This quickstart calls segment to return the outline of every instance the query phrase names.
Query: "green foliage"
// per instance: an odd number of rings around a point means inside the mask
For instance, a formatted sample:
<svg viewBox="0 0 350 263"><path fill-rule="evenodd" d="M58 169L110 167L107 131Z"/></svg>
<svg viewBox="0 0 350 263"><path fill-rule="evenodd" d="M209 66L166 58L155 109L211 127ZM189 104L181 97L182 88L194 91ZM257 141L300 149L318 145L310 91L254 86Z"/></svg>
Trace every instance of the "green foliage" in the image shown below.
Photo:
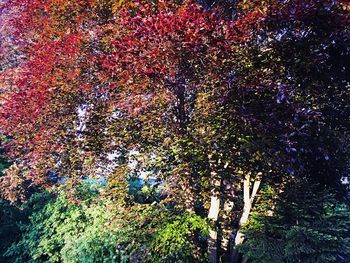
<svg viewBox="0 0 350 263"><path fill-rule="evenodd" d="M25 220L25 215L21 210L16 207L10 205L9 202L0 198L0 262L5 263L9 262L3 255L12 242L16 241L18 237L19 229L17 225L17 221L21 220ZM1 176L3 175L3 171L10 166L10 163L4 159L0 157L0 175ZM0 149L0 155L1 157L2 152Z"/></svg>
<svg viewBox="0 0 350 263"><path fill-rule="evenodd" d="M106 237L106 231L109 231L103 227L110 215L105 205L99 204L90 204L86 202L79 204L70 203L64 194L54 198L45 192L33 196L25 209L33 208L33 213L29 216L30 221L29 224L22 224L21 229L23 233L22 237L20 241L12 245L6 253L6 255L14 260L11 262L95 262L96 257L105 258L110 261L114 255L110 257L115 248L107 245L111 243L108 238L101 238L101 236ZM46 204L42 207L37 207L40 202ZM93 245L100 242L99 246Z"/></svg>
<svg viewBox="0 0 350 263"><path fill-rule="evenodd" d="M208 234L209 225L206 220L194 214L187 213L176 217L171 221L166 224L157 232L155 240L152 243L152 250L155 252L154 255L159 255L155 258L152 258L151 262L205 262L204 257L201 258L199 255L203 255L203 251L197 251L198 248L191 239L197 231L199 239L205 240Z"/></svg>
<svg viewBox="0 0 350 263"><path fill-rule="evenodd" d="M24 208L24 213L30 213L29 222L20 222L21 239L10 247L5 254L9 262L17 263L24 262L64 262L75 263L118 262L175 262L195 262L204 257L205 240L208 230L208 226L205 220L194 214L178 212L156 204L136 204L118 209L108 201L97 202L96 192L91 189L89 194L89 183L81 186L80 193L87 198L79 203L72 203L64 193L54 196L47 192L38 193L34 194Z"/></svg>
<svg viewBox="0 0 350 263"><path fill-rule="evenodd" d="M10 245L18 239L19 237L20 230L17 224L17 222L26 220L26 214L18 208L10 205L6 200L0 199L0 262L7 263L8 259L5 257L3 255Z"/></svg>
<svg viewBox="0 0 350 263"><path fill-rule="evenodd" d="M79 233L73 233L72 238L68 239L61 251L62 261L65 262L84 262L88 263L101 262L113 262L117 259L116 251L117 235L115 231L107 226L108 219L111 217L111 213L109 213L104 205L98 205L94 206L88 207L84 210L86 221ZM72 217L70 223L74 224L75 220Z"/></svg>
<svg viewBox="0 0 350 263"><path fill-rule="evenodd" d="M337 200L333 194L328 190L319 190L304 183L290 186L277 196L273 196L273 192L270 188L265 192L263 197L257 205L257 211L253 213L249 222L245 229L247 238L246 242L240 247L241 251L254 262L258 263L277 263L300 262L312 263L341 262L347 262L346 259L350 254L350 213L347 207ZM273 203L271 197L276 198Z"/></svg>
<svg viewBox="0 0 350 263"><path fill-rule="evenodd" d="M133 179L129 180L129 192L128 190L129 195L130 195L134 197L134 201L140 203L150 203L161 200L162 191L162 187L157 183L153 181L155 180L147 181L147 182L144 180L140 178L135 178L137 179Z"/></svg>

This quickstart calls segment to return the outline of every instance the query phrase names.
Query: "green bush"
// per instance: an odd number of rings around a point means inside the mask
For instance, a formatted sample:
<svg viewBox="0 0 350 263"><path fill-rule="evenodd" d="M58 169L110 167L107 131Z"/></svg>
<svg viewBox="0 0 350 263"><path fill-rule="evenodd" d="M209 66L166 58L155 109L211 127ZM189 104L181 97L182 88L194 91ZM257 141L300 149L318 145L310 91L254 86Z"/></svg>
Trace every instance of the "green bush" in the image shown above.
<svg viewBox="0 0 350 263"><path fill-rule="evenodd" d="M74 204L68 201L64 194L57 197L51 197L47 200L49 193L41 193L33 196L30 201L26 206L26 209L33 208L33 213L29 216L30 223L20 225L22 233L22 237L20 241L12 245L8 250L5 255L10 258L16 263L23 262L96 262L97 257L109 259L110 263L115 253L115 246L108 245L111 241L106 234L108 230L104 226L110 216L105 204L88 204L91 202L84 202L80 204ZM31 207L32 205L36 206L40 203L39 201L46 203L42 208ZM96 247L95 244L101 244Z"/></svg>
<svg viewBox="0 0 350 263"><path fill-rule="evenodd" d="M151 245L152 257L150 262L202 262L206 262L206 257L202 247L202 251L200 244L208 235L209 226L206 220L197 215L190 213L186 213L178 216L164 225L157 233L154 240Z"/></svg>
<svg viewBox="0 0 350 263"><path fill-rule="evenodd" d="M20 240L12 244L5 254L9 262L18 263L38 263L43 262L54 263L58 262L71 263L148 262L200 262L199 258L204 258L205 248L205 240L208 229L207 221L196 215L173 210L156 203L150 204L133 204L126 207L117 207L110 202L106 200L96 198L96 191L92 192L89 199L88 191L83 190L86 199L77 204L71 203L63 192L58 196L54 196L47 192L34 194L23 210L32 212L29 217L29 222L20 223L21 236Z"/></svg>

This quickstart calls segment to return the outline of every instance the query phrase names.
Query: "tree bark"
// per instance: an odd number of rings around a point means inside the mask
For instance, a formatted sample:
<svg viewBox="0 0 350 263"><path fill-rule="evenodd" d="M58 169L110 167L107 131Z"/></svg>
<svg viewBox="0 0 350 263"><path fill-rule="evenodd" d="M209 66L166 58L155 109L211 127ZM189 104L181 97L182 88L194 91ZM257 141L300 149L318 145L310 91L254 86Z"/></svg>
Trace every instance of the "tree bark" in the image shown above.
<svg viewBox="0 0 350 263"><path fill-rule="evenodd" d="M228 198L227 198L224 203L223 208L223 214L222 218L223 224L222 229L221 248L224 252L227 252L229 244L230 237L232 233L232 228L229 224L232 220L232 216L229 216L232 214L233 206L234 205L233 201Z"/></svg>
<svg viewBox="0 0 350 263"><path fill-rule="evenodd" d="M229 263L238 263L241 261L241 257L236 247L238 245L242 244L244 240L244 235L241 231L241 227L247 223L255 197L259 189L261 181L257 180L254 182L252 191L250 193L250 174L248 174L245 178L243 183L243 187L244 203L243 212L239 222L239 226L237 232L234 243L234 248L232 249L232 253L230 253L229 259ZM244 258L243 257L243 261L246 261L248 259Z"/></svg>
<svg viewBox="0 0 350 263"><path fill-rule="evenodd" d="M220 208L220 200L218 196L216 195L212 195L211 198L211 204L208 216L211 222L211 228L209 231L208 248L209 258L209 262L212 263L217 263L218 261L218 233L216 229L216 223L217 221Z"/></svg>
<svg viewBox="0 0 350 263"><path fill-rule="evenodd" d="M218 217L220 210L220 198L219 193L221 186L221 181L216 171L216 167L215 163L212 159L212 155L209 155L210 173L212 187L211 194L211 200L210 207L208 215L208 219L210 220L211 227L209 231L208 246L209 263L218 263L218 236L217 225Z"/></svg>
<svg viewBox="0 0 350 263"><path fill-rule="evenodd" d="M224 187L223 193L225 200L223 203L222 212L219 219L220 220L221 236L220 253L220 257L219 255L220 262L228 262L229 256L229 252L232 246L233 241L232 237L233 231L233 216L232 212L234 204L232 193L231 193L233 185L232 185L228 182L227 181L225 186L224 182L226 181L223 181L223 189Z"/></svg>

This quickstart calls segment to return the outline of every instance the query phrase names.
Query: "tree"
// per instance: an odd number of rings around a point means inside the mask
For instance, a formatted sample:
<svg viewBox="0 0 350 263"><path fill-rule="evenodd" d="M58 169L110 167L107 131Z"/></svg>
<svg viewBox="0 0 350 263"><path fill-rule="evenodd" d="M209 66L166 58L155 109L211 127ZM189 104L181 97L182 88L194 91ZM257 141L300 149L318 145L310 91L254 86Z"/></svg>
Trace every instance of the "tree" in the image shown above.
<svg viewBox="0 0 350 263"><path fill-rule="evenodd" d="M345 204L338 201L329 189L320 190L313 185L303 182L297 182L285 186L283 193L275 193L270 188L260 199L257 206L256 211L252 214L251 219L245 230L248 237L246 242L239 248L254 262L346 262L350 255L349 246L349 232L350 222L349 212Z"/></svg>
<svg viewBox="0 0 350 263"><path fill-rule="evenodd" d="M346 146L349 139L349 115L346 96L349 92L348 37L349 20L348 5L342 1L216 1L202 1L202 7L195 1L126 1L119 6L108 0L90 1L37 1L14 0L3 3L4 11L16 14L9 21L10 29L2 33L15 41L22 57L21 62L10 72L3 72L6 82L1 110L1 121L5 135L11 137L11 156L17 160L1 181L6 196L12 199L25 197L26 187L36 185L50 188L61 180L71 192L69 196L73 199L81 181L103 175L107 181L106 194L126 210L133 204L125 194L131 159L136 158L138 173L150 172L164 183L165 204L210 220L208 251L211 262L239 260L236 246L245 241L241 229L248 219L261 184L281 185L294 176L332 187L340 192L339 181L346 171L349 150Z"/></svg>

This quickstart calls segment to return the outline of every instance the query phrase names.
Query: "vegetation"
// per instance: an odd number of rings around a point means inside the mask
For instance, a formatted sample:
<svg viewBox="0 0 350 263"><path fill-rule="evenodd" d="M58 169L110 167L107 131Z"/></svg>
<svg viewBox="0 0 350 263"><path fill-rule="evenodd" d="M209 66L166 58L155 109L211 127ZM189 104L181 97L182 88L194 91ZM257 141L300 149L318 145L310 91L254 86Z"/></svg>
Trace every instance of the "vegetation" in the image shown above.
<svg viewBox="0 0 350 263"><path fill-rule="evenodd" d="M0 131L5 161L0 166L4 172L0 178L1 201L0 242L1 262L212 262L347 262L350 255L349 169L350 151L350 64L350 4L342 0L221 0L217 1L175 0L0 0Z"/></svg>
<svg viewBox="0 0 350 263"><path fill-rule="evenodd" d="M252 213L250 222L246 230L247 240L240 249L256 262L316 262L347 262L349 258L350 241L349 236L349 219L350 213L347 207L336 200L334 195L327 190L317 191L308 185L302 183L297 185L289 186L284 192L271 199L271 191L266 193L259 204L256 205L257 212ZM274 200L272 204L270 200ZM266 202L270 202L268 206Z"/></svg>

